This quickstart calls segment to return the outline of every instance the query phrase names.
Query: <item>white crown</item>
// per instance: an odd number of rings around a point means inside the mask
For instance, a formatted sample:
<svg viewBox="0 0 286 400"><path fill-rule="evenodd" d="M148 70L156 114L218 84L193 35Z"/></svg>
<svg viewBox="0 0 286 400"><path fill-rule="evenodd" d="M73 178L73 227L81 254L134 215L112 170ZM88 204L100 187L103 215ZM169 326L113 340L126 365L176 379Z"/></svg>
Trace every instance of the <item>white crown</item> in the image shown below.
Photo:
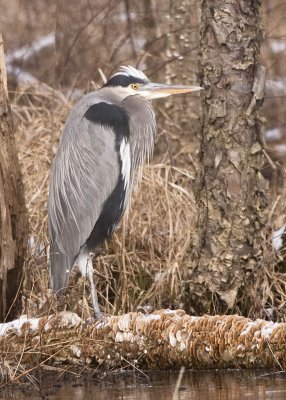
<svg viewBox="0 0 286 400"><path fill-rule="evenodd" d="M140 79L149 81L149 80L145 74L141 71L129 65L130 66L122 66L120 67L118 72L111 76L113 77L118 75L122 75L134 77Z"/></svg>

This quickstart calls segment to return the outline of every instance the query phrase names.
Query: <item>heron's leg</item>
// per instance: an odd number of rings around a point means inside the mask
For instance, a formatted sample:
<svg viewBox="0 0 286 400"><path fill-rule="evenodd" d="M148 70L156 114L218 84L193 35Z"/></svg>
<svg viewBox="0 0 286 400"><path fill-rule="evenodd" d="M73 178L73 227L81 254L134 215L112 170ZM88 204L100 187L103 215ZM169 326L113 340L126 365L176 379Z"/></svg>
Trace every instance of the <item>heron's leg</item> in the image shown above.
<svg viewBox="0 0 286 400"><path fill-rule="evenodd" d="M93 272L92 257L89 257L89 261L87 261L91 263L91 268L87 268L87 276L89 281L91 294L92 303L95 316L96 320L97 319L101 316L101 312L99 307L98 300L97 291L94 283Z"/></svg>
<svg viewBox="0 0 286 400"><path fill-rule="evenodd" d="M99 319L100 318L102 314L100 310L98 302L97 291L94 283L93 274L93 268L92 259L93 255L89 253L81 253L78 257L77 263L79 267L81 273L83 277L87 277L87 278L89 282L91 295L93 309L94 311L95 319Z"/></svg>

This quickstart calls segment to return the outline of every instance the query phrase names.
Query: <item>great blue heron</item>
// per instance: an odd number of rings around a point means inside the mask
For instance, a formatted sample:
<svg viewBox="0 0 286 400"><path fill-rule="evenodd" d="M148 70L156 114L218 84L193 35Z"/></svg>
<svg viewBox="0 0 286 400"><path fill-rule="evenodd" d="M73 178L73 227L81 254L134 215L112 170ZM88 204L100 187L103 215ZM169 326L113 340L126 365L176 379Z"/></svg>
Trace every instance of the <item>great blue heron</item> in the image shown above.
<svg viewBox="0 0 286 400"><path fill-rule="evenodd" d="M92 256L101 243L110 236L120 220L130 198L133 184L140 174L140 167L151 154L153 150L156 127L154 109L148 100L166 97L174 94L198 91L200 87L151 83L144 73L130 66L124 66L100 89L84 96L71 111L63 130L58 150L53 163L49 189L48 210L48 220L50 240L50 269L51 287L58 293L62 293L67 287L70 273L74 265L78 265L83 276L87 276L90 284L92 301L95 317L98 318L101 314L98 303L97 294L93 279Z"/></svg>

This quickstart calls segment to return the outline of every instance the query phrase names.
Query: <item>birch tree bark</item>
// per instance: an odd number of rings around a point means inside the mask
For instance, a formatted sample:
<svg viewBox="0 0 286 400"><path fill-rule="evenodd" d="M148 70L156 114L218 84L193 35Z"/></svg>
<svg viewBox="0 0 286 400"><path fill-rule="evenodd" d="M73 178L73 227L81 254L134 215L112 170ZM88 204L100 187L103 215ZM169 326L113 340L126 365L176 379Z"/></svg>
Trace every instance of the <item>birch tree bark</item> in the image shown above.
<svg viewBox="0 0 286 400"><path fill-rule="evenodd" d="M169 12L167 15L168 31L166 43L166 83L173 84L198 85L198 55L199 31L198 27L199 23L199 5L197 0L189 0L179 1L169 0L168 8ZM189 96L182 95L177 97L170 97L164 101L164 106L165 114L162 123L168 135L169 154L174 155L179 152L182 153L187 146L194 142L194 135L199 129L199 123L198 118L200 111L200 104L197 95ZM188 163L188 158L181 156L180 160L184 166ZM163 147L161 143L161 152L163 152Z"/></svg>
<svg viewBox="0 0 286 400"><path fill-rule="evenodd" d="M196 185L196 198L198 206L198 212L192 257L193 286L190 290L205 299L205 292L209 293L208 301L216 294L226 307L233 307L246 270L256 268L261 255L264 240L263 232L267 219L268 193L267 183L260 172L266 160L261 146L260 137L261 124L257 112L263 97L265 74L265 68L258 64L257 58L262 37L262 30L259 12L261 0L202 0L201 51L201 63L202 85L205 89L202 94L203 117L203 127L200 139L200 170ZM208 312L208 307L205 302L201 309Z"/></svg>
<svg viewBox="0 0 286 400"><path fill-rule="evenodd" d="M195 85L197 78L197 72L199 33L198 26L199 22L198 17L198 2L195 0L189 0L179 1L169 0L169 12L167 15L167 20L169 31L167 38L166 51L168 59L166 66L166 79L167 83L181 83L187 85ZM175 122L185 127L187 125L190 129L190 121L189 114L184 111L190 108L191 96L181 96L176 98L169 97L168 102L168 107L170 111L168 114L172 115ZM177 105L180 99L181 107L177 107L177 110L173 110L175 104Z"/></svg>
<svg viewBox="0 0 286 400"><path fill-rule="evenodd" d="M3 41L0 33L0 321L6 317L8 311L10 310L9 318L13 317L13 311L12 307L21 282L24 260L26 252L28 229L27 215L20 169L13 132L13 124L8 97L6 73L4 58Z"/></svg>

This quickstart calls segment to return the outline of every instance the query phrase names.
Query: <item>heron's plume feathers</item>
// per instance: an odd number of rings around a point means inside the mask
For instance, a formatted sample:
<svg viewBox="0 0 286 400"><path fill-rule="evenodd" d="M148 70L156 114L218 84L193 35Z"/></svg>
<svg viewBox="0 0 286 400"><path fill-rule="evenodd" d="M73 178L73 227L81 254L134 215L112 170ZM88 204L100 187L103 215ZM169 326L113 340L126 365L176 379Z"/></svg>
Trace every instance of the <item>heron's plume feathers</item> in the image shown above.
<svg viewBox="0 0 286 400"><path fill-rule="evenodd" d="M130 66L122 66L120 67L118 72L115 73L112 77L119 75L131 76L136 78L149 81L149 80L145 74L141 71L129 65Z"/></svg>

